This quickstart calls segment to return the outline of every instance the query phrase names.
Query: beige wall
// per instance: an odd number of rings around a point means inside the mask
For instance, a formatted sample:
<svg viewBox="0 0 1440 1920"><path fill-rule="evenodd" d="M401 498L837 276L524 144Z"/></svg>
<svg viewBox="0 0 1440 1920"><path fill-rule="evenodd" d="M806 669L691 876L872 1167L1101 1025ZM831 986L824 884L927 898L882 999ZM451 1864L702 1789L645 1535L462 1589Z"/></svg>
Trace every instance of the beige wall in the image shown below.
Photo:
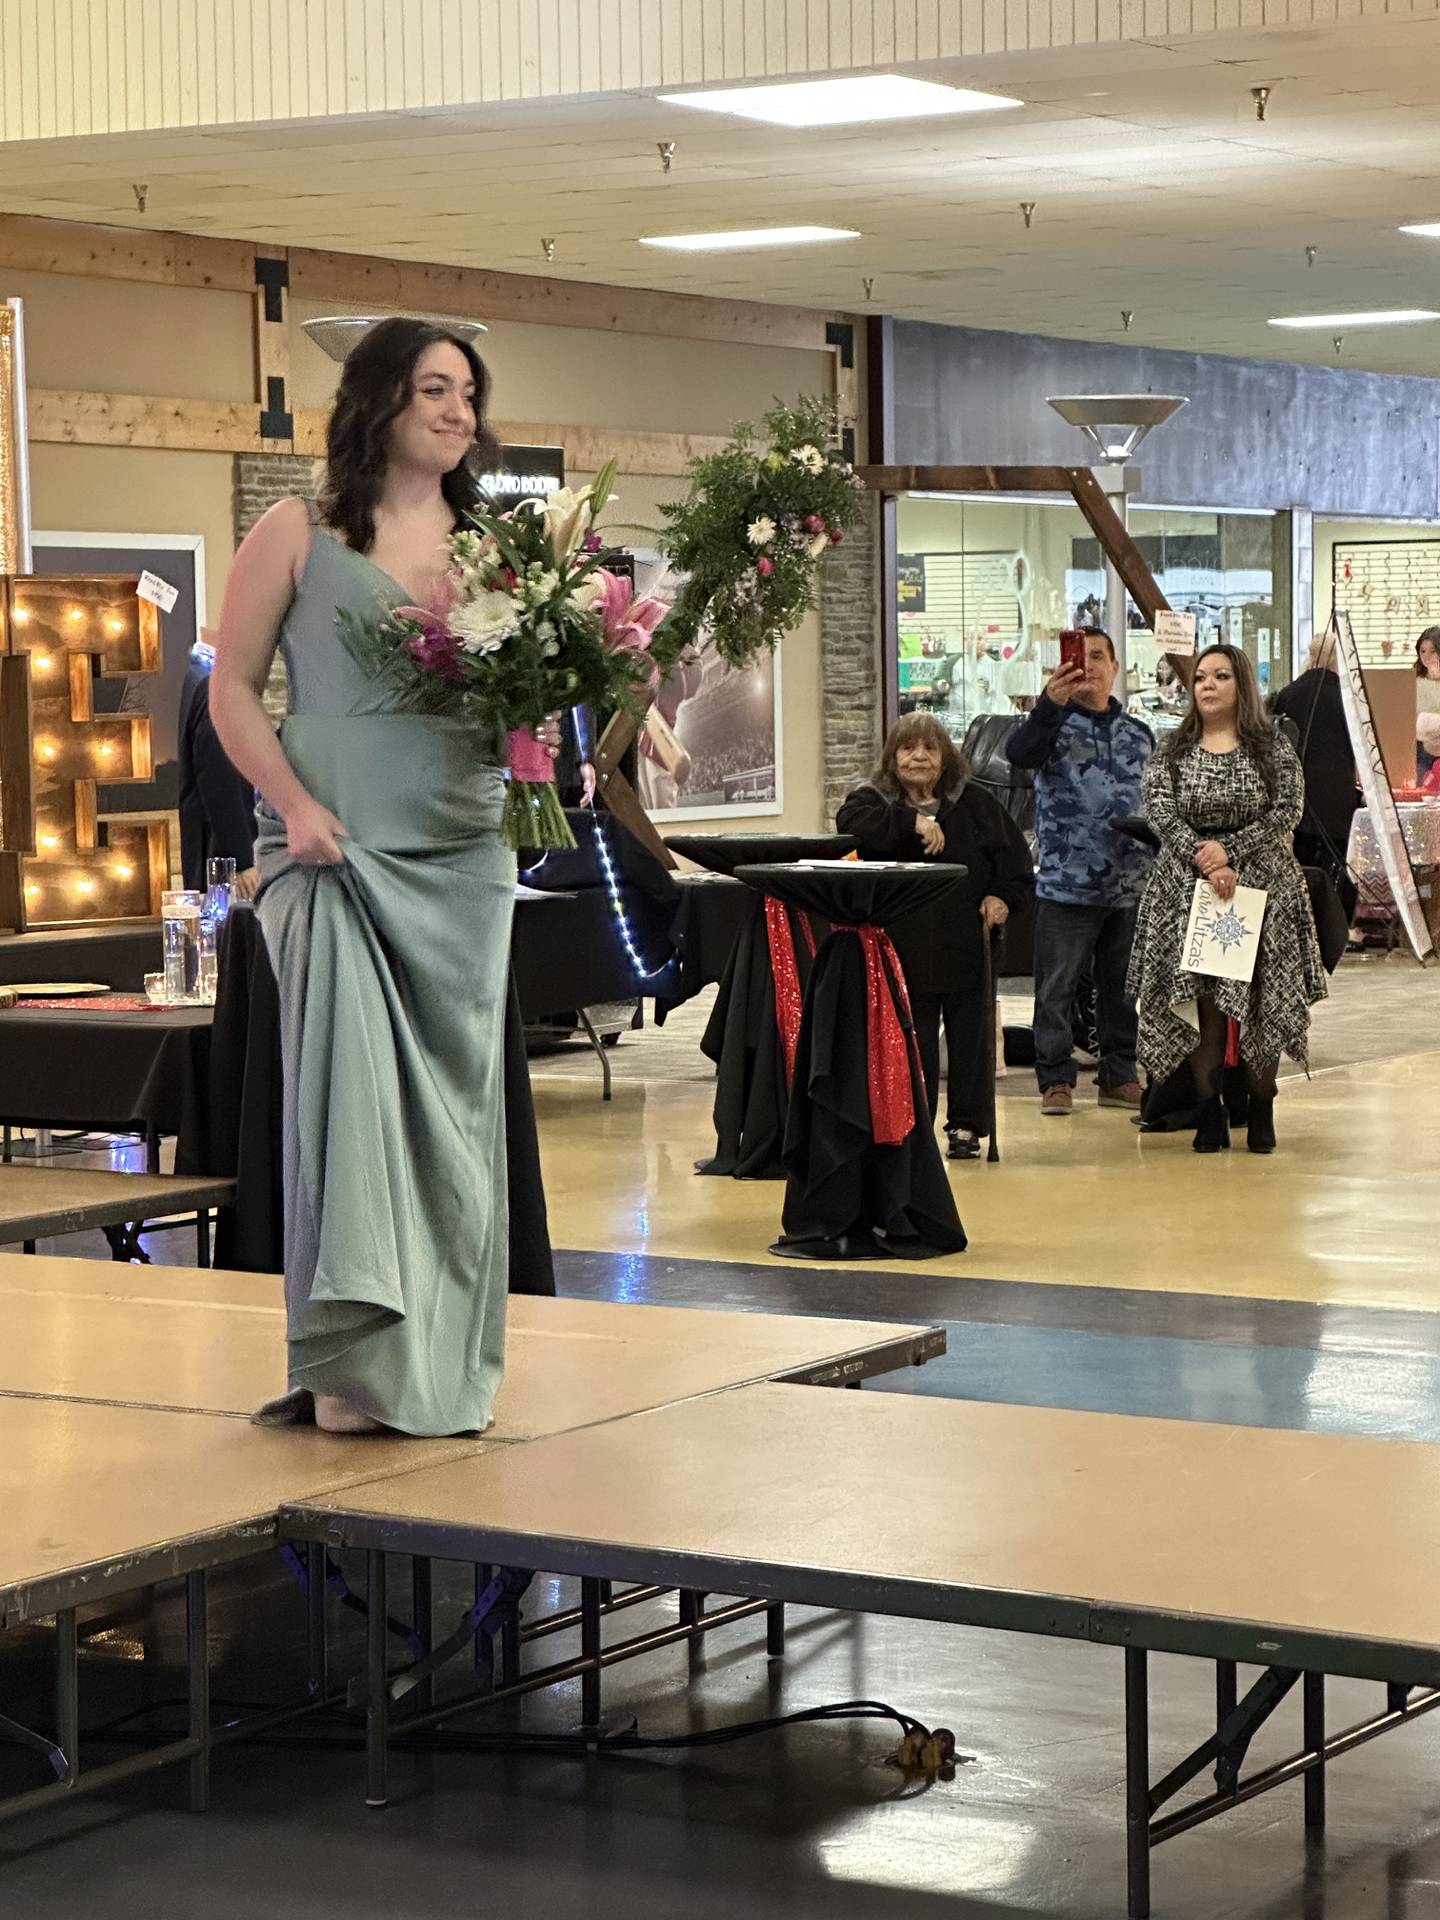
<svg viewBox="0 0 1440 1920"><path fill-rule="evenodd" d="M205 539L207 618L212 625L219 617L226 573L232 553L232 458L225 454L39 444L31 449L33 524L40 531L197 534Z"/></svg>

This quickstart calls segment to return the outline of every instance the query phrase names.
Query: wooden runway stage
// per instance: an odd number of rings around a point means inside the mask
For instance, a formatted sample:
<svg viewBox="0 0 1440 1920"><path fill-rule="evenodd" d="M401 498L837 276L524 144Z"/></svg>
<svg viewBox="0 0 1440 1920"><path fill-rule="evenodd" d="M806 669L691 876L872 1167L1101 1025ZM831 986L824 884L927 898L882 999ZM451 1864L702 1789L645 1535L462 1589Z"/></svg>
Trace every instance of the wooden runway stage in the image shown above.
<svg viewBox="0 0 1440 1920"><path fill-rule="evenodd" d="M287 1535L370 1552L372 1576L383 1583L386 1552L544 1568L582 1578L582 1613L612 1578L1096 1642L1124 1648L1131 1914L1149 1913L1150 1848L1261 1792L1304 1777L1307 1825L1324 1824L1324 1762L1440 1704L1440 1449L1399 1442L890 1395L834 1395L818 1418L812 1398L772 1383L683 1403L608 1425L344 1490L281 1515ZM1149 1771L1147 1657L1150 1650L1197 1655L1217 1662L1217 1724L1186 1760L1153 1785ZM1303 1749L1288 1761L1242 1778L1249 1741L1298 1683L1303 1699ZM1383 1683L1387 1705L1371 1722L1326 1737L1323 1677L1330 1673ZM389 1710L383 1638L371 1641L369 1800L383 1805ZM1213 1772L1216 1790L1160 1813L1185 1786ZM1238 1699L1237 1663L1263 1670L1244 1700ZM598 1671L589 1704L599 1722Z"/></svg>
<svg viewBox="0 0 1440 1920"><path fill-rule="evenodd" d="M0 1259L0 1626L57 1616L57 1670L54 1738L20 1727L0 1713L0 1736L37 1748L65 1781L0 1802L0 1818L170 1762L190 1762L192 1803L206 1803L210 1738L206 1684L206 1572L276 1545L279 1509L425 1464L470 1462L561 1432L594 1427L694 1395L706 1395L773 1378L814 1385L845 1385L943 1352L943 1332L922 1326L527 1298L512 1298L508 1374L493 1429L481 1439L349 1438L252 1426L247 1413L284 1384L284 1321L277 1281L267 1277L12 1255ZM181 1577L186 1580L190 1729L184 1740L86 1774L78 1766L77 1608ZM307 1628L313 1644L324 1642L325 1556L309 1554ZM311 1710L316 1700L265 1719Z"/></svg>

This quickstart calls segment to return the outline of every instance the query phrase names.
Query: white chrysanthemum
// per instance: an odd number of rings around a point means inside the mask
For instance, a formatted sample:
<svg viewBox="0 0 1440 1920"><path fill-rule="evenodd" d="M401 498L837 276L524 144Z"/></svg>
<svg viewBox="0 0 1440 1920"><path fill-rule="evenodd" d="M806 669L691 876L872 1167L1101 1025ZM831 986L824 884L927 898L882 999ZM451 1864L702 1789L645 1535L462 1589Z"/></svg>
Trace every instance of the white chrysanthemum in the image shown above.
<svg viewBox="0 0 1440 1920"><path fill-rule="evenodd" d="M498 590L482 592L466 604L455 609L449 617L449 624L464 651L474 654L487 654L496 651L516 625L520 609L512 595Z"/></svg>
<svg viewBox="0 0 1440 1920"><path fill-rule="evenodd" d="M824 453L812 444L807 444L793 450L790 457L810 474L815 475L823 471L827 463Z"/></svg>
<svg viewBox="0 0 1440 1920"><path fill-rule="evenodd" d="M761 547L769 545L775 539L776 529L775 523L768 515L762 515L750 524L747 529L747 537L752 546Z"/></svg>

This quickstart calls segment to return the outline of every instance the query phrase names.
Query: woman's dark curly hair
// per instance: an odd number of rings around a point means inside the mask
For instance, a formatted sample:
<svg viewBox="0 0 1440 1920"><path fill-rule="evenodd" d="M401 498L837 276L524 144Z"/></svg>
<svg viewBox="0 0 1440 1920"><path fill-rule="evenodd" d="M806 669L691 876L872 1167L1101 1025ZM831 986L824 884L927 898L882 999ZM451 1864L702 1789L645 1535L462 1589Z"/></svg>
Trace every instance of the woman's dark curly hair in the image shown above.
<svg viewBox="0 0 1440 1920"><path fill-rule="evenodd" d="M1219 656L1227 660L1235 677L1237 692L1236 731L1240 745L1253 759L1268 793L1275 793L1277 732L1275 722L1266 709L1253 664L1242 650L1226 644L1215 644L1203 649L1195 663L1196 675L1205 660ZM1203 720L1194 696L1193 680L1189 706L1182 720L1165 741L1160 751L1174 761L1203 740Z"/></svg>
<svg viewBox="0 0 1440 1920"><path fill-rule="evenodd" d="M369 552L375 539L375 514L385 479L390 428L412 401L416 363L428 348L443 343L454 346L467 360L475 385L476 438L461 461L442 478L441 490L459 523L480 497L477 474L497 464L501 448L486 419L491 379L471 344L441 323L404 316L391 316L367 332L346 358L327 432L327 462L318 502L322 519L360 553Z"/></svg>

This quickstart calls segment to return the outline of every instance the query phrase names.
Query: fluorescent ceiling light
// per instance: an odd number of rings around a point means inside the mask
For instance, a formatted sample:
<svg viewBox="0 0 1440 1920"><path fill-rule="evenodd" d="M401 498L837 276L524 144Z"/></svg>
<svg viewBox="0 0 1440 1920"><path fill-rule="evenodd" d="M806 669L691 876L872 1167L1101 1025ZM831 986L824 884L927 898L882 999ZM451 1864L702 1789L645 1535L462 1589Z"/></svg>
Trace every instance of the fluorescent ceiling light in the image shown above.
<svg viewBox="0 0 1440 1920"><path fill-rule="evenodd" d="M1440 238L1440 222L1429 222L1416 224L1404 225L1399 228L1400 232L1421 237Z"/></svg>
<svg viewBox="0 0 1440 1920"><path fill-rule="evenodd" d="M1440 320L1440 312L1424 309L1396 309L1273 318L1267 323L1271 326L1297 330L1415 324Z"/></svg>
<svg viewBox="0 0 1440 1920"><path fill-rule="evenodd" d="M991 111L1019 107L1025 103L1012 97L954 87L912 77L886 73L799 83L708 90L658 96L665 103L793 127L831 126Z"/></svg>
<svg viewBox="0 0 1440 1920"><path fill-rule="evenodd" d="M860 237L858 231L811 225L650 236L641 236L640 245L683 251L724 251L847 240Z"/></svg>

